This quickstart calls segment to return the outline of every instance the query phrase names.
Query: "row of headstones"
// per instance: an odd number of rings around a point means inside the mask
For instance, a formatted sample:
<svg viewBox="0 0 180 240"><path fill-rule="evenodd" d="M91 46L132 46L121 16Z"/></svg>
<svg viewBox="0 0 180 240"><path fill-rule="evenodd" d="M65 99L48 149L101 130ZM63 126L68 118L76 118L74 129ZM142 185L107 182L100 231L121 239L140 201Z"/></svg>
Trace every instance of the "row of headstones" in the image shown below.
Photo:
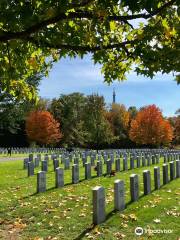
<svg viewBox="0 0 180 240"><path fill-rule="evenodd" d="M154 154L156 155L144 155L138 156L134 155L130 155L130 169L133 169L134 167L134 161L137 160L137 166L138 168L141 160L142 162L142 166L146 166L146 158L147 160L147 165L151 165L151 160L152 162L152 164L158 163L160 155L158 154ZM69 161L72 162L72 160L74 160L74 164L79 164L80 159L77 157L78 155L73 159L73 155L68 153L68 155L62 154L51 154L51 159L55 160L57 157L61 157L61 163L64 163L65 167L65 169L69 169L70 165ZM94 163L98 156L98 161L101 161L103 157L104 159L104 165L108 160L109 157L113 164L114 162L114 155L112 154L108 155L104 153L104 155L97 155L93 153L90 158L91 164L92 166L96 165ZM24 159L24 169L26 169L29 161L33 161L34 158L34 166L35 167L39 167L39 163L41 160L41 154L37 154L37 157L34 157L33 154L29 154L29 160L28 158ZM164 162L175 160L179 160L180 159L180 155L176 154L171 154L167 155L164 155ZM83 166L85 166L85 164L87 161L87 156L83 155L82 158ZM44 157L44 159L45 161L49 161L49 156L47 153ZM127 154L123 154L125 155L122 155L125 162L127 161L126 159L128 158ZM46 163L44 162L43 164L45 167L46 169ZM120 155L116 155L116 157L120 157Z"/></svg>
<svg viewBox="0 0 180 240"><path fill-rule="evenodd" d="M134 163L136 159L137 163L136 161L136 167L138 168L146 166L150 166L152 164L159 164L159 158L153 158L151 159L150 157L146 159L143 156L140 160L140 158L133 159L135 158L130 158L130 169L134 169L135 168L135 164ZM39 166L40 158L36 157L38 158L35 158L35 165L31 158L30 162L29 159L24 159L24 169L28 168L28 176L33 176L34 174L34 170L35 166ZM90 179L91 177L91 166L95 166L94 158L92 162L91 160L91 163L83 162L83 166L85 167L85 179ZM110 175L112 171L112 165L114 161L114 160L110 159L112 160L106 160L105 165L106 163L106 173L104 174ZM103 165L102 161L97 161L96 172L97 170L97 176L99 177L103 175ZM74 169L77 169L78 174L74 175L79 179L79 168L79 159L74 159L77 160L73 162L76 163L72 165L72 176L73 174ZM48 160L44 160L42 161L41 162L41 169L44 173L48 171ZM117 172L121 171L121 160L120 158L115 160L115 171ZM128 160L127 158L123 158L123 171L127 171L128 169ZM70 169L70 161L67 157L64 162L64 168L65 170ZM53 159L54 172L59 166L59 160L57 159Z"/></svg>
<svg viewBox="0 0 180 240"><path fill-rule="evenodd" d="M137 163L137 167L140 167L141 163L140 163L142 160L142 166L146 166L146 159L147 157L147 165L151 165L151 160L152 162L152 164L159 163L159 155L151 155L153 156L148 155L146 158L143 155L142 157L136 156L131 156L130 159L130 169L133 169L134 167L134 162L136 159ZM61 157L61 163L64 163L65 167L65 169L69 169L70 165L70 161L71 163L73 159L74 160L74 164L79 164L80 159L76 157L77 158L71 159L73 158L64 157L54 154L55 155L51 155L51 159L54 160L59 156L60 157ZM32 153L31 155L30 153L29 158L24 158L24 169L26 169L28 165L28 162L33 161L33 157L34 159L34 167L39 167L39 163L41 160L41 155L39 154L36 155L38 156L34 158ZM93 166L94 166L97 158L94 154L90 159L92 167ZM83 166L85 166L85 162L86 164L88 160L87 157L83 157L82 160ZM104 155L104 164L108 164L108 156L106 155ZM123 160L125 165L128 160L128 159L127 155L124 155ZM44 157L44 161L49 161L49 157L47 153ZM113 155L110 155L110 160L113 164L115 159ZM100 155L98 155L98 161L101 161L102 159ZM46 163L43 163L43 165L46 165ZM124 168L126 169L127 168L126 165ZM120 158L120 156L116 156L119 158ZM118 172L118 169L117 170Z"/></svg>
<svg viewBox="0 0 180 240"><path fill-rule="evenodd" d="M17 148L13 147L15 148L11 148L11 153L18 154L22 154L37 153L46 153L59 152L63 152L66 150L62 148ZM8 148L0 148L0 154L7 154L8 152Z"/></svg>
<svg viewBox="0 0 180 240"><path fill-rule="evenodd" d="M22 151L25 152L29 153L30 152L34 152L32 153L43 151L41 152L51 151L58 152L58 151L65 154L80 155L81 157L85 156L83 157L91 156L95 154L102 155L121 155L121 156L126 154L128 155L132 154L133 155L141 155L153 154L151 155L160 154L162 157L162 155L171 154L179 154L180 156L180 150L171 150L147 149L113 149L96 151L94 150L84 150L74 149L70 154L66 149L60 148L46 148L28 149Z"/></svg>
<svg viewBox="0 0 180 240"><path fill-rule="evenodd" d="M46 191L46 172L44 171L39 171L37 174L37 193ZM63 169L58 167L55 171L55 187L58 188L63 187L64 185L64 171ZM72 168L72 183L75 184L79 182L79 169L78 165L73 165ZM167 164L163 164L163 182L168 182L168 166ZM87 163L85 169L85 179L90 179L91 177L91 168L90 163ZM170 162L170 178L171 180L175 178L175 162ZM155 172L155 184L159 186L160 182L160 174L159 170L155 170L158 172ZM180 160L176 160L176 177L179 177L180 175ZM159 169L159 167L154 168L157 169Z"/></svg>
<svg viewBox="0 0 180 240"><path fill-rule="evenodd" d="M82 156L90 156L97 153L98 155L109 154L121 154L119 155L128 154L140 155L143 154L160 154L161 156L165 154L179 154L180 156L180 150L170 149L115 149L97 150L99 151L88 149L74 149L72 153L73 154L79 154ZM59 152L68 153L65 148L12 148L12 152L17 153L33 153L40 152L44 153L51 152ZM3 153L7 153L7 148L0 148L0 154Z"/></svg>
<svg viewBox="0 0 180 240"><path fill-rule="evenodd" d="M130 156L131 155L139 155L139 156L143 155L145 156L151 154L149 155L154 155L159 154L161 156L168 154L172 154L176 155L179 154L180 156L180 150L161 150L155 149L157 150L146 149L140 150L134 149L130 150L122 149L112 149L108 150L102 150L98 151L97 154L101 156L108 155L119 155L121 156L126 155ZM97 152L93 151L89 150L90 151L80 151L78 152L82 155L80 156L90 156L96 153Z"/></svg>
<svg viewBox="0 0 180 240"><path fill-rule="evenodd" d="M99 224L105 221L106 217L105 208L105 191L104 187L100 186L93 188L92 192L93 198L93 224ZM122 180L116 180L114 183L114 209L118 211L121 211L125 209L125 192L124 181ZM130 188L131 202L137 201L139 198L139 178L137 174L134 174L130 175ZM151 174L149 170L144 170L143 173L144 195L147 195L151 193ZM175 172L175 164L174 162L170 162L170 179L171 181L175 179L180 177L180 160L176 160L176 175ZM160 167L154 167L154 188L158 190L161 186L160 181ZM167 184L169 182L168 169L168 164L163 164L163 185Z"/></svg>
<svg viewBox="0 0 180 240"><path fill-rule="evenodd" d="M24 160L23 167L24 169L28 169L28 176L34 175L34 168L39 167L41 162L41 169L42 171L46 171L47 173L48 169L49 161L49 157L47 156L45 156L44 160L41 161L41 158L37 156L34 160L33 162L33 160L29 160L29 158L25 158ZM67 159L64 159L66 160L60 163L64 163L64 168L65 170L70 169L70 161L67 157ZM59 167L59 160L55 158L52 159L54 167L54 172L56 168Z"/></svg>
<svg viewBox="0 0 180 240"><path fill-rule="evenodd" d="M24 161L24 169L26 169L27 167L28 173L28 177L33 176L34 174L35 165L37 168L39 165L39 163L37 164L36 160L34 165L34 162L32 161L28 162ZM41 162L41 170L45 172L49 171L48 170L48 161L44 160L42 161ZM59 166L59 161L58 159L54 159L53 162L54 172ZM71 162L67 161L65 163L65 170L70 168L70 163Z"/></svg>
<svg viewBox="0 0 180 240"><path fill-rule="evenodd" d="M39 154L36 154L36 156L32 154L29 154L29 157L24 159L24 169L26 169L28 164L28 162L33 161L35 166L35 167L39 167L39 164L41 160L44 161L55 160L59 158L61 158L61 163L65 163L63 162L68 161L72 162L73 161L73 156L71 154L67 153L65 154L64 152L63 154L57 153L53 153L51 154L47 154L43 155ZM74 161L79 161L79 155L78 158L74 159Z"/></svg>
<svg viewBox="0 0 180 240"><path fill-rule="evenodd" d="M104 163L106 163L106 161L110 159L113 163L114 162L114 158L121 158L119 157L126 158L137 159L137 162L139 158L144 158L149 159L147 158L152 158L152 161L157 161L154 159L157 159L163 156L164 158L164 162L175 160L179 160L180 158L180 154L176 153L172 154L173 153L165 154L153 154L149 152L140 152L139 155L132 152L131 153L123 152L123 153L116 150L112 151L102 151L101 154L96 154L96 152L94 151L77 151L69 153L70 152L62 152L58 154L51 154L51 158L54 159L60 157L62 162L69 158L70 161L74 160L74 164L78 164L77 163L81 157L82 159L83 165L89 160L86 158L90 157L92 166L93 164L93 162L97 159L99 161L104 159ZM38 166L39 159L38 154L36 158L34 158L33 154L29 154L29 161L33 161L33 157L35 161L35 167ZM48 160L48 154L46 154L44 158L44 160ZM26 163L28 162L28 159L25 159Z"/></svg>
<svg viewBox="0 0 180 240"><path fill-rule="evenodd" d="M98 154L102 154L103 155L104 153L109 154L118 154L122 155L126 154L131 155L129 154L138 155L144 154L142 155L151 154L160 154L162 156L166 154L180 154L180 150L172 150L166 149L168 150L156 149L118 149L114 150L110 149L111 150L102 150L98 151Z"/></svg>
<svg viewBox="0 0 180 240"><path fill-rule="evenodd" d="M142 165L142 167L146 166L150 166L152 164L158 164L160 159L156 156L152 156L152 158L148 157L146 160L143 156L141 159L137 157L136 159L132 158L130 160L130 169L134 169L134 161L137 160L137 166L138 168ZM33 157L30 155L29 159L25 159L24 162L24 168L28 168L28 176L30 176L34 175L34 167L39 166L39 162L41 158L39 154L35 159L35 166L33 162ZM91 166L94 166L94 159L90 159L92 160L90 166L90 163L83 162L83 166L85 167L85 179L87 179L91 178ZM46 155L47 159L41 162L41 170L47 172L48 170L48 159L49 161L48 155ZM97 176L101 176L103 175L103 171L102 162L98 160L97 165ZM114 158L110 160L106 161L107 169L106 174L110 174L112 170L112 165ZM116 159L115 162L115 169L117 172L121 170L120 166L120 159ZM70 164L69 159L65 159L64 164L64 168L65 170L70 168ZM123 158L123 170L128 170L127 158ZM58 160L54 158L53 160L54 168L54 172L58 166L59 168L59 160ZM74 159L75 164L77 164L78 166L77 168L79 172L79 159ZM72 173L74 171L73 169L77 169L72 167ZM30 158L30 163L29 161ZM142 164L141 163L142 160Z"/></svg>
<svg viewBox="0 0 180 240"><path fill-rule="evenodd" d="M105 163L108 159L114 160L114 158L121 158L119 157L126 158L135 158L133 159L140 158L158 158L163 157L168 160L166 161L179 160L180 158L180 152L173 153L163 154L148 152L141 152L137 153L133 152L120 152L116 150L112 151L103 151L100 153L96 154L94 151L90 152L91 151L81 152L80 154L77 152L68 154L71 159L74 157L78 157L83 159L82 160L83 162L87 162L87 158L88 156L93 160L98 159L99 161L103 159L104 159Z"/></svg>

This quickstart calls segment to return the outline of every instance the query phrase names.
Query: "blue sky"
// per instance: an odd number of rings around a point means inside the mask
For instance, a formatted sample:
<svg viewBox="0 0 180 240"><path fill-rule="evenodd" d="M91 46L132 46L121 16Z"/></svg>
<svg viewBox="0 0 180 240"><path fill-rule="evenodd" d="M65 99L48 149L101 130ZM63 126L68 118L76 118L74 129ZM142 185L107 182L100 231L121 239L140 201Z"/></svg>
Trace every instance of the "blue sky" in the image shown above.
<svg viewBox="0 0 180 240"><path fill-rule="evenodd" d="M127 77L127 81L121 82L114 81L110 86L103 82L103 76L100 69L101 69L100 65L94 65L89 56L88 56L81 60L80 58L72 59L67 58L61 60L57 63L55 63L48 77L43 79L40 86L40 97L51 98L57 97L61 94L68 94L74 92L80 92L86 95L94 93L98 93L99 95L103 95L107 104L112 102L112 96L113 88L115 88L116 94L116 102L123 104L127 107L132 106L140 107L146 105L152 104L156 104L163 112L164 116L172 116L179 107L180 109L180 86L173 80L173 75L165 75L157 74L152 80L146 77L141 76L137 76L135 72L130 73Z"/></svg>

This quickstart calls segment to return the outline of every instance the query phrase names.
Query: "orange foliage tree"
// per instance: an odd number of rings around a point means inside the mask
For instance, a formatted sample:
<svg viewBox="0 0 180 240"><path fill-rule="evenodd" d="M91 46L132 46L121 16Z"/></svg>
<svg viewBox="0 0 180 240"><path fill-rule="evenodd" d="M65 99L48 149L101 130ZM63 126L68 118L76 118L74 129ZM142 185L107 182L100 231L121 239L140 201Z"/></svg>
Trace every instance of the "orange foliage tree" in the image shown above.
<svg viewBox="0 0 180 240"><path fill-rule="evenodd" d="M138 144L149 145L155 145L157 146L167 144L171 142L173 137L173 130L169 122L169 121L164 119L160 110L156 105L151 105L146 107L145 107L140 111L138 113L136 117L131 123L131 127L129 132L129 136L132 141Z"/></svg>
<svg viewBox="0 0 180 240"><path fill-rule="evenodd" d="M50 144L54 144L56 143L61 139L62 135L59 128L60 124L54 119L50 112L46 111L33 111L27 116L26 121L26 133L30 141L34 141L38 143L38 144L42 144L46 145Z"/></svg>
<svg viewBox="0 0 180 240"><path fill-rule="evenodd" d="M117 104L113 103L109 112L106 112L106 117L109 122L110 122L111 126L112 129L115 135L121 134L120 133L121 131L126 130L128 129L129 125L130 116L129 112L128 112L123 104Z"/></svg>
<svg viewBox="0 0 180 240"><path fill-rule="evenodd" d="M174 132L177 145L178 144L180 144L180 116L179 116L177 117L176 118L175 123L175 127Z"/></svg>

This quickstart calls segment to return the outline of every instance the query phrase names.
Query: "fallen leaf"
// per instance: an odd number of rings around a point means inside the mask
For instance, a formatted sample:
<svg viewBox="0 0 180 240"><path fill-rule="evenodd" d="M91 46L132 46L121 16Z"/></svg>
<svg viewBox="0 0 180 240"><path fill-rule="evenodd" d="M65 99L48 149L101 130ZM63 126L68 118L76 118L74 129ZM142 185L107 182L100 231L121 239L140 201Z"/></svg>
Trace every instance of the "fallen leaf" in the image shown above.
<svg viewBox="0 0 180 240"><path fill-rule="evenodd" d="M116 239L124 239L122 238L126 237L126 235L122 233L118 232L116 232L115 234L114 232L114 237L115 235Z"/></svg>
<svg viewBox="0 0 180 240"><path fill-rule="evenodd" d="M136 221L137 219L136 215L134 214L130 214L129 217L132 221Z"/></svg>
<svg viewBox="0 0 180 240"><path fill-rule="evenodd" d="M172 192L170 188L167 192L169 193Z"/></svg>
<svg viewBox="0 0 180 240"><path fill-rule="evenodd" d="M83 213L82 213L78 215L80 216L78 217L85 217L87 215Z"/></svg>
<svg viewBox="0 0 180 240"><path fill-rule="evenodd" d="M153 221L156 223L160 223L162 221L159 219L154 219Z"/></svg>

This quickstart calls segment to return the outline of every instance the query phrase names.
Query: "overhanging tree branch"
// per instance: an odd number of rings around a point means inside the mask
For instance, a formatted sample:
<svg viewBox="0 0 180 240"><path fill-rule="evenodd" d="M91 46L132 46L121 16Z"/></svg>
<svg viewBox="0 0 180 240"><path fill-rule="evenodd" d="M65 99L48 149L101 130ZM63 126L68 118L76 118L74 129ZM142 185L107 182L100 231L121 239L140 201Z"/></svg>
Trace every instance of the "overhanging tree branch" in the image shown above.
<svg viewBox="0 0 180 240"><path fill-rule="evenodd" d="M38 23L37 23L30 27L25 30L17 32L1 31L2 34L0 36L0 42L5 42L12 39L23 39L29 36L34 33L38 32L44 28L51 24L54 24L62 20L75 19L87 19L102 18L102 16L99 16L99 14L95 12L83 11L77 11L75 12L69 12L68 14L64 13L59 13L58 15ZM137 14L124 16L112 15L106 16L106 19L110 21L114 20L115 21L122 21L126 22L127 20L131 20L141 18L147 19L152 17L160 13L165 9L172 5L177 1L175 0L171 0L159 8L147 14L148 13Z"/></svg>
<svg viewBox="0 0 180 240"><path fill-rule="evenodd" d="M138 40L124 41L125 42L111 44L105 45L90 46L86 45L73 45L69 44L55 43L50 43L46 41L42 40L37 40L31 37L29 37L25 39L27 40L39 47L41 46L42 47L58 49L63 49L77 51L94 52L102 50L106 50L116 48L116 49L120 48L124 49L126 53L131 54L128 52L128 48L127 50L126 45L130 44L134 44L138 42Z"/></svg>
<svg viewBox="0 0 180 240"><path fill-rule="evenodd" d="M71 6L74 8L79 7L83 7L88 5L94 1L95 0L83 0L78 3L76 2L77 3L73 2L72 1Z"/></svg>

